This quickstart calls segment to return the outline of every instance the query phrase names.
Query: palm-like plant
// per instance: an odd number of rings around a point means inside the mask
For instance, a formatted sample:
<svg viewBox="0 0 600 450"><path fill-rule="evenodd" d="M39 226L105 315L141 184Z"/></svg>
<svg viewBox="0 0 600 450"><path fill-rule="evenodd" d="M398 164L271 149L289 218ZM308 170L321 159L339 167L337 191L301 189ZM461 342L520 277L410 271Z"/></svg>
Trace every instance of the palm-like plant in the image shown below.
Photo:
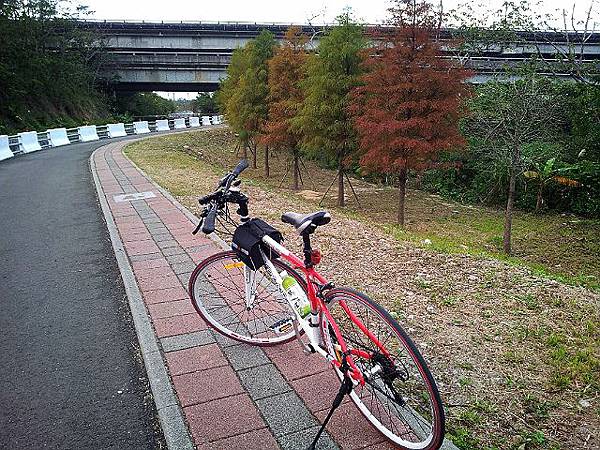
<svg viewBox="0 0 600 450"><path fill-rule="evenodd" d="M564 175L575 170L578 167L574 165L561 165L557 163L556 158L550 158L544 162L540 161L532 164L534 169L526 171L523 174L527 179L536 180L538 184L536 207L536 211L540 211L545 203L544 198L544 192L547 186L554 183L570 187L578 187L583 185L578 181Z"/></svg>

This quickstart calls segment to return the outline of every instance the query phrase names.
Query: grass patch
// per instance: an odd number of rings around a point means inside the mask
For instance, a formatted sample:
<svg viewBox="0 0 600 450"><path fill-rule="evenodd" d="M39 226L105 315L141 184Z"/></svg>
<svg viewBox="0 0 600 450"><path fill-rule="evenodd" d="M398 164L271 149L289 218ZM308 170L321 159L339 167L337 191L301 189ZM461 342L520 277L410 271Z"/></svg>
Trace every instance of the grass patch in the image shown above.
<svg viewBox="0 0 600 450"><path fill-rule="evenodd" d="M447 432L447 436L459 449L464 450L498 450L498 447L492 447L484 446L479 439L475 438L467 427L461 426L456 426L448 429Z"/></svg>
<svg viewBox="0 0 600 450"><path fill-rule="evenodd" d="M385 224L382 229L400 241L406 241L425 249L450 254L466 254L478 257L493 258L512 265L526 267L538 276L575 286L583 286L600 292L600 279L597 274L583 273L573 274L570 269L572 260L577 259L577 265L590 266L595 273L600 270L596 265L600 263L600 249L596 256L591 256L593 263L579 261L579 256L571 251L564 249L564 253L552 255L553 250L544 247L531 249L532 253L522 257L505 255L502 251L502 236L487 237L483 234L475 233L473 237L473 241L464 239L458 240L454 237L446 235L440 229L425 231L415 231L392 224ZM570 273L558 271L546 265L542 262L532 261L533 257L539 260L551 256L564 257L564 266ZM553 236L549 236L547 240L552 241ZM600 233L600 225L598 225L598 233ZM560 239L560 235L553 237Z"/></svg>
<svg viewBox="0 0 600 450"><path fill-rule="evenodd" d="M562 333L551 333L546 339L546 344L549 350L549 361L554 368L550 382L556 389L565 389L574 384L582 384L590 394L598 394L600 390L600 359L598 355L597 331L597 325L588 320L583 326L590 332L579 334L572 334L568 337Z"/></svg>

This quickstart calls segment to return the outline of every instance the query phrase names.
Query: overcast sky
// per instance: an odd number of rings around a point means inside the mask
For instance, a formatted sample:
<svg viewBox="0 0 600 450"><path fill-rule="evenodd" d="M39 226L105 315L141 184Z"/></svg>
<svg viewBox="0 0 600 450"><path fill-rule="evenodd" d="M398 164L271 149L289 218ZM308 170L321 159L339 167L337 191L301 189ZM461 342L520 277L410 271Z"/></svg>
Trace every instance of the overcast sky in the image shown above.
<svg viewBox="0 0 600 450"><path fill-rule="evenodd" d="M270 23L274 22L291 23L305 23L312 18L314 23L330 23L347 7L351 7L358 19L370 23L379 23L385 20L387 8L391 5L389 0L296 0L292 1L278 0L162 0L158 1L140 0L79 0L78 2L89 7L93 11L92 18L105 20L112 19L158 21L237 21ZM543 0L541 10L551 12L559 8L571 8L574 0ZM467 2L473 4L482 3L489 7L499 7L503 0L477 0ZM581 16L592 0L575 0ZM454 8L466 0L444 0L445 10ZM600 0L595 1L597 11Z"/></svg>

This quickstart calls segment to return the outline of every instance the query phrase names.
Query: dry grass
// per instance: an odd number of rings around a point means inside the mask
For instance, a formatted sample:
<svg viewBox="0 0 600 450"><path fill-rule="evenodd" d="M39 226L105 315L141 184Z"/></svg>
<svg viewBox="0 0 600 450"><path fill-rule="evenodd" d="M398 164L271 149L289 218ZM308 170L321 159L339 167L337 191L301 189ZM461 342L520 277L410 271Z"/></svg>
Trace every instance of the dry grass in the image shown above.
<svg viewBox="0 0 600 450"><path fill-rule="evenodd" d="M465 449L494 448L543 448L600 449L600 297L595 291L536 276L527 268L487 257L434 251L397 238L407 237L384 230L385 214L393 214L394 202L377 202L379 212L368 216L351 210L333 211L334 221L318 231L315 241L325 255L321 270L339 285L349 285L364 291L398 315L399 321L414 339L431 365L447 407L451 437L458 446ZM219 176L237 161L232 137L226 130L164 137L131 145L125 152L152 177L197 213L196 197L213 190ZM251 197L251 212L277 225L282 210L308 212L317 209L318 195L311 192L294 193L264 180L257 169L243 174L244 190ZM424 193L411 192L409 213L430 208L432 217L446 204L445 210L462 211L463 207L436 199L419 202L432 197ZM333 174L329 171L317 170L307 161L317 187L309 191L323 191ZM300 241L288 226L282 224L277 227L284 233L288 247L300 249ZM378 188L358 181L362 201L368 192ZM275 173L283 174L285 159L274 160ZM491 220L485 209L478 209L472 216ZM368 194L375 197L388 193L384 190Z"/></svg>
<svg viewBox="0 0 600 450"><path fill-rule="evenodd" d="M353 184L359 196L361 207L355 201L350 190L346 189L347 206L343 211L351 216L372 221L402 241L408 240L419 246L449 253L465 253L507 259L501 252L502 242L503 212L495 209L452 202L430 193L412 189L408 191L406 218L408 224L403 231L395 225L396 215L397 191L391 187L374 185L361 180L353 179ZM510 261L527 265L538 272L553 275L565 281L600 288L600 220L586 220L575 216L554 214L535 214L516 211L514 221L513 241L514 257ZM215 167L233 168L240 159L233 134L227 128L199 135L185 135L175 141L181 150L186 145L186 151ZM283 180L288 162L285 153L271 157L271 177L266 180L262 166L263 152L259 151L258 169L247 169L245 176L269 189L291 193L292 178L290 174ZM332 171L320 168L312 161L306 160L302 190L298 195L309 200L320 201L335 175ZM324 207L335 208L337 191L335 185L324 200Z"/></svg>

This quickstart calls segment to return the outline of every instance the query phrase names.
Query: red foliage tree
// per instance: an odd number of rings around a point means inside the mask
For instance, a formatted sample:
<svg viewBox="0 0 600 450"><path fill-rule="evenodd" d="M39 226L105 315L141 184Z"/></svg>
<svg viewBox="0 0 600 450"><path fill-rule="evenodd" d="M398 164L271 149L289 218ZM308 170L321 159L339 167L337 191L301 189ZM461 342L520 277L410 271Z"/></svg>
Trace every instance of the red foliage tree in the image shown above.
<svg viewBox="0 0 600 450"><path fill-rule="evenodd" d="M398 175L399 182L398 223L403 226L407 178L410 169L422 170L434 166L440 152L463 145L464 141L458 129L458 122L462 101L468 91L465 81L469 74L466 70L441 57L441 45L436 38L439 19L431 5L427 2L414 0L397 0L394 8L390 9L394 23L392 35L383 36L379 48L369 50L370 54L364 63L366 71L362 78L362 85L354 89L351 110L354 117L362 155L360 163L363 168Z"/></svg>
<svg viewBox="0 0 600 450"><path fill-rule="evenodd" d="M276 50L274 55L268 62L269 71L268 80L269 92L267 98L269 105L269 114L268 119L263 128L262 142L275 148L291 152L293 176L293 186L295 190L299 190L299 181L300 169L299 165L300 153L299 145L301 138L300 132L292 126L291 122L302 106L304 98L300 83L304 76L304 69L308 55L305 46L308 40L299 27L290 27L285 35L283 44Z"/></svg>

